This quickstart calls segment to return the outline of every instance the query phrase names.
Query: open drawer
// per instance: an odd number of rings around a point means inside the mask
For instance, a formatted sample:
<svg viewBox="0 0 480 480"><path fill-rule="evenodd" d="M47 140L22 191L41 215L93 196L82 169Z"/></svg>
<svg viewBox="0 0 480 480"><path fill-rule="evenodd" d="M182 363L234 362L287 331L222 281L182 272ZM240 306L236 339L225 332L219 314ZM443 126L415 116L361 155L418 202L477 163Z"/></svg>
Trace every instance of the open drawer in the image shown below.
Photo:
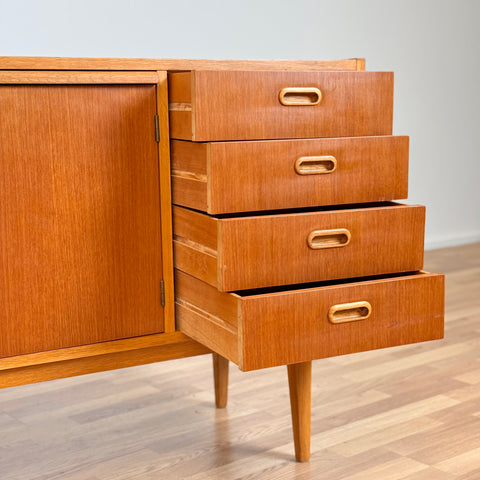
<svg viewBox="0 0 480 480"><path fill-rule="evenodd" d="M198 141L238 140L386 135L392 134L393 102L393 72L350 72L332 71L328 72L284 71L236 71L201 70L197 71L169 73L170 138Z"/></svg>
<svg viewBox="0 0 480 480"><path fill-rule="evenodd" d="M423 268L423 254L425 210L424 206L386 203L326 207L304 210L291 210L284 212L256 212L249 214L239 214L212 216L177 206L173 207L175 267L208 283L223 291L232 291L256 288L403 272L417 271Z"/></svg>
<svg viewBox="0 0 480 480"><path fill-rule="evenodd" d="M201 143L172 139L171 146L173 203L213 214L297 208L372 202L408 198L408 136L379 136L224 142L211 142Z"/></svg>
<svg viewBox="0 0 480 480"><path fill-rule="evenodd" d="M177 328L190 337L235 363L244 371L308 361L321 358L443 338L444 292L444 275L422 272L386 277L374 277L354 281L350 280L294 286L293 290L286 287L228 293L220 292L215 288L191 276L176 270L176 312Z"/></svg>

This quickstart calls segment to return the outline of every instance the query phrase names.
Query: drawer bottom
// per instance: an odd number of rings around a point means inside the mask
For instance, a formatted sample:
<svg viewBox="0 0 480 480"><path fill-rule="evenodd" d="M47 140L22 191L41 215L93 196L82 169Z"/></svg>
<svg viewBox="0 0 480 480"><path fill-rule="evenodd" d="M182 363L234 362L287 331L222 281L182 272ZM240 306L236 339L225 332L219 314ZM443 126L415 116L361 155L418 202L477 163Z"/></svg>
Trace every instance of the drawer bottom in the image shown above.
<svg viewBox="0 0 480 480"><path fill-rule="evenodd" d="M235 363L244 371L308 361L316 359L418 342L443 338L444 316L444 275L422 272L396 276L370 278L295 286L253 290L230 293L220 292L213 286L177 270L176 275L176 309L177 329Z"/></svg>

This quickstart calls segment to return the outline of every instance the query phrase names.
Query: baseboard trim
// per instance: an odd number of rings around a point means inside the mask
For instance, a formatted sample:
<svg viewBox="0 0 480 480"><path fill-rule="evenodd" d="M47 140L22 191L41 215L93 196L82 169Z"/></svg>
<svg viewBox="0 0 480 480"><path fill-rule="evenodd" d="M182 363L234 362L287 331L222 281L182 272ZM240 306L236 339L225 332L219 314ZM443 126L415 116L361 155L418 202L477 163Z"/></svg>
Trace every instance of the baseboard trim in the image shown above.
<svg viewBox="0 0 480 480"><path fill-rule="evenodd" d="M457 235L447 235L432 237L427 237L425 241L425 250L431 250L449 247L462 245L472 243L480 242L480 231L478 232L468 233Z"/></svg>

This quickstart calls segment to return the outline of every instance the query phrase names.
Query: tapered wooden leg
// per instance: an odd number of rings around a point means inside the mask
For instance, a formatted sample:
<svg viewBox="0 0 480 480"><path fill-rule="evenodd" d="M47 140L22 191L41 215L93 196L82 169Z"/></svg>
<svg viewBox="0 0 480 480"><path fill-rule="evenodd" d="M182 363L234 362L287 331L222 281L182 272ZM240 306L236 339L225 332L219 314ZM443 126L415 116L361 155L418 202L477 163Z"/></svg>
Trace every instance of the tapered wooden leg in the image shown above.
<svg viewBox="0 0 480 480"><path fill-rule="evenodd" d="M310 457L310 439L311 417L311 361L302 363L287 365L288 373L292 419L296 460L300 462L308 461Z"/></svg>
<svg viewBox="0 0 480 480"><path fill-rule="evenodd" d="M226 407L227 403L228 395L228 383L229 361L223 357L213 352L213 369L214 375L215 397L216 408L222 408Z"/></svg>

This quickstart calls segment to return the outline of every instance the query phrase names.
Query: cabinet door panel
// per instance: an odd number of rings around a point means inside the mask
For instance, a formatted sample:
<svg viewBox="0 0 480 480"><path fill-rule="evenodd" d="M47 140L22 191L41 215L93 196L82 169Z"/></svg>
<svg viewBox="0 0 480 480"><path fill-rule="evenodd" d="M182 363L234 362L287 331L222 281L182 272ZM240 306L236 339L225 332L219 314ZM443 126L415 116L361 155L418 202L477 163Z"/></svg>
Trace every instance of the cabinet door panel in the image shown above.
<svg viewBox="0 0 480 480"><path fill-rule="evenodd" d="M153 117L156 112L156 93L154 85L17 86L0 86L0 357L34 352L159 332L163 331L163 309L161 305L159 283L162 278L158 156Z"/></svg>

